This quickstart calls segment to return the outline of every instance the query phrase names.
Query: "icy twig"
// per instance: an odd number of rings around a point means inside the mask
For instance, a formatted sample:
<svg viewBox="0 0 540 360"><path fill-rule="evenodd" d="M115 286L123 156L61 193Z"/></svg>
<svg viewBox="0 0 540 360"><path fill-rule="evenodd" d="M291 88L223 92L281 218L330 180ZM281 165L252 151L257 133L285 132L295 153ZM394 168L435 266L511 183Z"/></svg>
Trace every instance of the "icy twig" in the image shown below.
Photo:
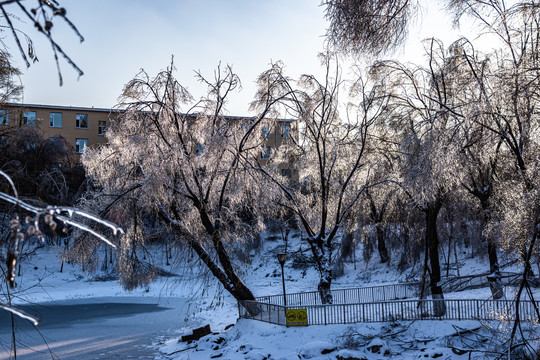
<svg viewBox="0 0 540 360"><path fill-rule="evenodd" d="M31 315L30 315L22 310L0 303L0 308L4 310L8 311L16 315L33 323L33 325L38 325L39 321L39 319Z"/></svg>

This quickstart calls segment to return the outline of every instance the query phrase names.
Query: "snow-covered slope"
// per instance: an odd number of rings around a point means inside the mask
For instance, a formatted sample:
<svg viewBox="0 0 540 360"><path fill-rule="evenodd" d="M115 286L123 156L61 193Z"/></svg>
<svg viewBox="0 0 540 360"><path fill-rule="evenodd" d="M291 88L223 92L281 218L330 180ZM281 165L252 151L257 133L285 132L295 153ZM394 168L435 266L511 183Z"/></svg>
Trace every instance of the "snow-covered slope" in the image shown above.
<svg viewBox="0 0 540 360"><path fill-rule="evenodd" d="M193 343L178 342L180 335L189 333L192 329L179 329L177 336L159 342L160 349L165 359L202 359L219 358L235 360L240 359L370 359L414 359L423 358L460 359L475 359L496 358L512 323L508 322L448 321L425 321L322 326L314 326L291 328L244 319L235 323L237 311L235 301L228 296L220 306L207 308L196 315L202 323L210 323L216 333ZM345 288L397 283L418 279L418 269L410 268L401 273L396 270L395 264L381 264L376 254L367 265L361 258L361 249L357 249L356 265L352 260L345 263L345 274L333 281L332 288ZM281 271L276 257L277 253L284 251L283 240L265 241L260 253L252 252L252 264L244 270L246 282L257 296L281 293ZM301 247L301 239L297 234L289 239L289 259L286 263L285 270L287 292L313 291L317 288L318 276L314 269L293 268L292 254ZM489 267L487 260L471 257L467 249L462 249L460 261L460 275L485 273ZM461 298L488 299L491 294L488 287L444 294L446 298ZM503 270L517 272L521 269L516 264ZM512 297L515 290L507 288L507 296ZM455 275L455 265L448 275ZM236 324L224 331L225 325Z"/></svg>

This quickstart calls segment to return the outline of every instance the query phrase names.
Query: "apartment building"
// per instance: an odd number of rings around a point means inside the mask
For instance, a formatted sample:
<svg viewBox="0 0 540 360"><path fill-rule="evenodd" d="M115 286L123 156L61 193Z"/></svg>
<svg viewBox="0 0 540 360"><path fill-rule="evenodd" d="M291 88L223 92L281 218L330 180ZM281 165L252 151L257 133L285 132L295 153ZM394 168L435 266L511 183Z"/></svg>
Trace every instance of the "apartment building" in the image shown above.
<svg viewBox="0 0 540 360"><path fill-rule="evenodd" d="M105 132L111 121L121 113L113 109L64 106L9 103L4 110L0 110L0 126L36 126L45 138L61 135L74 147L76 153L82 153L86 147L96 144L106 143Z"/></svg>
<svg viewBox="0 0 540 360"><path fill-rule="evenodd" d="M114 109L48 105L9 103L0 113L0 127L7 126L36 126L45 138L53 137L59 135L63 136L68 143L72 145L76 153L82 154L86 147L108 142L105 135L107 129L110 125L110 121L120 118L122 112ZM297 136L296 121L289 119L278 119L274 126L266 126L262 128L262 137L266 140L261 150L260 159L262 163L268 162L274 153L281 145ZM283 163L278 165L283 176L293 176L291 163ZM234 116L226 116L225 120L249 124L254 118ZM190 116L196 117L196 113Z"/></svg>

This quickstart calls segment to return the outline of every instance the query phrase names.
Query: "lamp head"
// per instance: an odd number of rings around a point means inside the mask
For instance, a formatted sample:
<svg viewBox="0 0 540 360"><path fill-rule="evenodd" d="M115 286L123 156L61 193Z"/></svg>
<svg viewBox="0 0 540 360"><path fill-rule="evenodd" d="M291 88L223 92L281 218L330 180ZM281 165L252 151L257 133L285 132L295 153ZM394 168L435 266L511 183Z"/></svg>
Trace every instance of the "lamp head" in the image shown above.
<svg viewBox="0 0 540 360"><path fill-rule="evenodd" d="M283 266L286 260L287 254L285 253L279 253L278 255L277 253L277 257L280 264L281 265Z"/></svg>

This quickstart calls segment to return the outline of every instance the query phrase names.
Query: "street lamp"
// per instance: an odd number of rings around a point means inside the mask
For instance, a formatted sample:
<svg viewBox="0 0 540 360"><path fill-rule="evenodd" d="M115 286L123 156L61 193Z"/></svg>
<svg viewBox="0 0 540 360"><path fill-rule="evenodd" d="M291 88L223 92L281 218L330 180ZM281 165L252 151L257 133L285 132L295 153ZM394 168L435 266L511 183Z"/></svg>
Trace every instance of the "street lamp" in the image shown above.
<svg viewBox="0 0 540 360"><path fill-rule="evenodd" d="M285 253L280 253L276 255L281 266L282 276L283 294L284 302L284 306L287 306L286 296L285 287L284 268L284 264L286 260L287 254Z"/></svg>

